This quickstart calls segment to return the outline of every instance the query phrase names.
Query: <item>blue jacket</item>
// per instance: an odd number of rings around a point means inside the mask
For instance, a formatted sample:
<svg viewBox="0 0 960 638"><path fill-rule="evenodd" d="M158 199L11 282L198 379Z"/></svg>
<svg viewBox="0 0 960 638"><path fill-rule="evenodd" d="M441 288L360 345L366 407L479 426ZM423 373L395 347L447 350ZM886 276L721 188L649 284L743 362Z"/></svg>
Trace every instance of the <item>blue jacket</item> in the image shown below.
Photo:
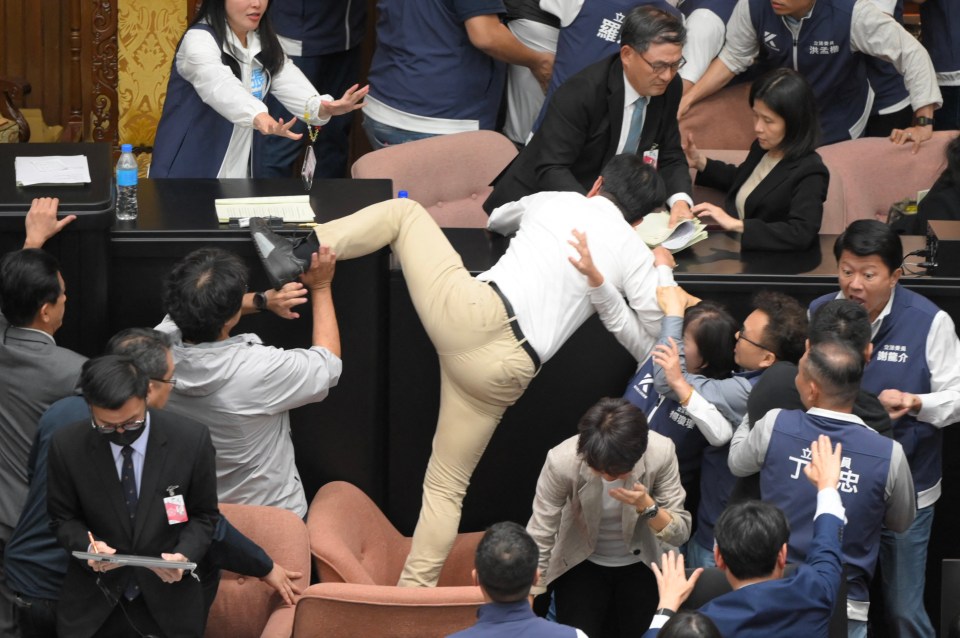
<svg viewBox="0 0 960 638"><path fill-rule="evenodd" d="M890 312L883 320L873 340L873 354L864 371L861 388L878 395L884 389L893 388L914 394L925 394L931 392L929 368L926 357L926 341L934 318L940 309L926 298L899 285L895 286L894 299ZM908 414L894 422L894 437L902 445L910 466L916 491L920 493L932 488L940 481L942 473L942 429L921 421ZM812 314L822 305L838 296L834 292L814 300L809 307Z"/></svg>
<svg viewBox="0 0 960 638"><path fill-rule="evenodd" d="M278 35L302 42L302 56L316 56L346 51L359 45L363 39L367 3L363 0L271 0L269 7L271 21Z"/></svg>
<svg viewBox="0 0 960 638"><path fill-rule="evenodd" d="M551 622L535 616L527 600L523 599L512 603L489 603L480 607L477 613L478 619L475 625L462 631L452 634L447 638L575 638L577 634L575 629L566 625Z"/></svg>
<svg viewBox="0 0 960 638"><path fill-rule="evenodd" d="M722 595L703 605L699 610L713 621L723 636L741 638L818 638L827 636L830 620L838 594L842 575L841 552L843 522L832 514L821 514L814 523L814 535L813 544L805 562L790 577L759 582ZM651 638L657 635L658 629L649 629L642 638Z"/></svg>

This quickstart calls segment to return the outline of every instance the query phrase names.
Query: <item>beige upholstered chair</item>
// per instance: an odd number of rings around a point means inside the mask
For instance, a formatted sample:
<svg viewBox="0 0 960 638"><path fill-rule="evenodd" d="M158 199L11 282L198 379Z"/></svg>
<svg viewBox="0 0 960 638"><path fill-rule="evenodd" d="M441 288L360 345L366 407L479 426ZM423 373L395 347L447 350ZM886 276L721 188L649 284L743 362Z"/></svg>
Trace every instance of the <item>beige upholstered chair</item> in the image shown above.
<svg viewBox="0 0 960 638"><path fill-rule="evenodd" d="M441 573L438 586L433 588L401 588L396 586L412 540L400 534L379 509L360 489L346 482L332 482L321 488L310 505L307 522L311 551L321 583L308 588L298 604L295 636L387 636L401 638L408 636L443 636L470 625L475 621L476 610L483 602L481 591L472 585L472 572L475 552L482 533L459 534ZM316 631L314 625L322 615L324 631Z"/></svg>
<svg viewBox="0 0 960 638"><path fill-rule="evenodd" d="M205 638L288 638L292 634L295 608L284 605L279 595L270 587L258 579L240 576L231 572L223 571L218 593L208 618ZM274 507L220 504L221 513L240 531L263 548L275 562L290 570L302 572L303 576L297 583L305 589L309 582L310 564L307 529L302 520L292 512Z"/></svg>
<svg viewBox="0 0 960 638"><path fill-rule="evenodd" d="M364 155L353 164L351 172L353 178L388 178L393 180L394 195L401 190L407 190L410 198L422 204L442 227L459 228L469 227L484 228L488 218L481 206L493 188L488 185L509 163L518 153L514 145L503 135L490 131L473 131L434 137L389 147Z"/></svg>

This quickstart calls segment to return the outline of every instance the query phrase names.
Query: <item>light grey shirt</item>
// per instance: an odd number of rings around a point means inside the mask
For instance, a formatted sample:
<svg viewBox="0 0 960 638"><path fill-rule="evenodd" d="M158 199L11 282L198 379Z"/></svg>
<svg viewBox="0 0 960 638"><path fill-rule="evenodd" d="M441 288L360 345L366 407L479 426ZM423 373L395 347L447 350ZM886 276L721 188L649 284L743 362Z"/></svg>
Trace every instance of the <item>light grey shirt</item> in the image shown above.
<svg viewBox="0 0 960 638"><path fill-rule="evenodd" d="M221 502L275 506L290 510L302 517L307 514L307 502L294 460L294 449L291 437L289 410L306 404L323 400L338 381L342 370L341 359L323 347L287 350L263 345L255 334L239 334L223 341L197 344L183 344L178 327L168 316L156 328L172 335L177 384L170 396L167 409L207 424L216 450L218 497Z"/></svg>

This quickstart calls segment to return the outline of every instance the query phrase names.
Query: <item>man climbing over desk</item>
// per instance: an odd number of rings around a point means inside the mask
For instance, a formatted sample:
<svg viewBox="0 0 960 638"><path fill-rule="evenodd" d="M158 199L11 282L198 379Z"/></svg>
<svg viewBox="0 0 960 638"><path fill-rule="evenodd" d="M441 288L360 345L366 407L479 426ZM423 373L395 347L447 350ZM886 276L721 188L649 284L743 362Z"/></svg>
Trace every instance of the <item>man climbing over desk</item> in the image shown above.
<svg viewBox="0 0 960 638"><path fill-rule="evenodd" d="M655 170L634 154L617 156L609 163L586 196L570 192L541 192L494 211L491 221L499 215L513 215L520 208L518 231L506 253L493 268L474 279L428 212L415 201L400 199L375 204L347 217L319 225L308 239L295 244L274 234L259 220L251 220L251 233L271 281L276 287L296 278L318 246L329 247L341 260L364 256L389 245L400 262L414 306L439 356L441 379L439 416L432 454L426 471L420 516L400 584L407 586L434 586L457 533L463 499L473 472L505 410L519 399L539 369L595 310L629 302L632 311L622 323L608 328L637 359L643 360L658 337L661 312L656 303L655 257L633 229L647 212L663 203L664 187ZM590 259L584 243L573 239L573 230L588 236L604 280L589 283L579 272L581 258ZM660 250L656 263L673 263L668 252Z"/></svg>

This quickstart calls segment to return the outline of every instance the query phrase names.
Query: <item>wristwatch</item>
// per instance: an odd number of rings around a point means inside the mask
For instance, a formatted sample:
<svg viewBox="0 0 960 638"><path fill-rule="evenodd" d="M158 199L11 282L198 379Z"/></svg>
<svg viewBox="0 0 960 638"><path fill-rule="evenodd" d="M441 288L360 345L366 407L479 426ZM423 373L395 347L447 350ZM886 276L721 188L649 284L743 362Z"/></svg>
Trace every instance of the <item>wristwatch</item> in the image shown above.
<svg viewBox="0 0 960 638"><path fill-rule="evenodd" d="M660 615L665 616L669 618L674 616L676 612L675 611L665 607L656 610L655 615Z"/></svg>
<svg viewBox="0 0 960 638"><path fill-rule="evenodd" d="M647 520L654 518L658 514L659 510L658 504L654 501L652 505L642 510L637 510L640 518Z"/></svg>
<svg viewBox="0 0 960 638"><path fill-rule="evenodd" d="M918 116L913 119L913 126L933 126L935 120L931 117L922 116Z"/></svg>
<svg viewBox="0 0 960 638"><path fill-rule="evenodd" d="M253 305L257 311L262 311L266 310L267 306L267 300L265 292L256 292L253 296Z"/></svg>

